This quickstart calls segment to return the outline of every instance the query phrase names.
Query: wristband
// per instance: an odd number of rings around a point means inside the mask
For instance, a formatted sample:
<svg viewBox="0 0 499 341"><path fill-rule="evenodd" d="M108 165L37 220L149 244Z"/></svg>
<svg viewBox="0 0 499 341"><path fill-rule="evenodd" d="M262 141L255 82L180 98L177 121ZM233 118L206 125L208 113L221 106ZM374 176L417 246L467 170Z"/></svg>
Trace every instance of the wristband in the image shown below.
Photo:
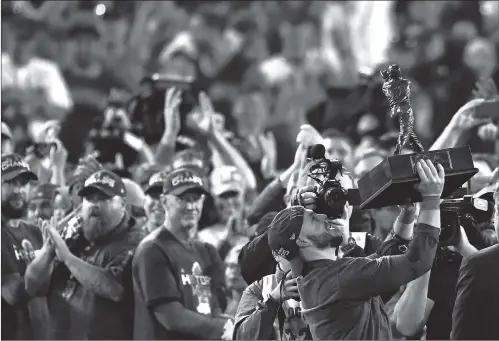
<svg viewBox="0 0 499 341"><path fill-rule="evenodd" d="M421 207L422 210L436 210L440 208L440 196L426 196L428 197L423 197L423 199Z"/></svg>

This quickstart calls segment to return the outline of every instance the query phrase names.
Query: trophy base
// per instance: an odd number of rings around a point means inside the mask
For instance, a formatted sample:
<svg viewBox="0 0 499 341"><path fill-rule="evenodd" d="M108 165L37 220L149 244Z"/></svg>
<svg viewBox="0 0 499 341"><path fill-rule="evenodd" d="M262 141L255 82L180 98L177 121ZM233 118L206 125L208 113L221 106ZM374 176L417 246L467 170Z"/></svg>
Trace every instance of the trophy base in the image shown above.
<svg viewBox="0 0 499 341"><path fill-rule="evenodd" d="M474 167L472 156L469 146L410 154L396 155L387 158L365 175L358 182L361 209L377 208L404 204L409 198L414 202L422 202L422 195L416 190L414 185L420 181L419 177L415 168L417 161L422 158L429 159L442 165L445 171L445 183L442 196L444 198L452 194L478 172L478 169Z"/></svg>

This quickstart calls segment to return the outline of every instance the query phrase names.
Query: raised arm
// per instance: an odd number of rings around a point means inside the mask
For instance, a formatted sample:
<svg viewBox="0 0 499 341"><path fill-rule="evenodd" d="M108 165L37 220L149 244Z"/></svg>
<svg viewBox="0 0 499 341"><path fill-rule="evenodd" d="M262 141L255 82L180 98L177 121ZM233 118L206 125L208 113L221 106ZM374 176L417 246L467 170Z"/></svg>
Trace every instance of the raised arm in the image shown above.
<svg viewBox="0 0 499 341"><path fill-rule="evenodd" d="M179 107L181 103L181 91L171 88L166 91L163 114L164 116L165 126L163 135L157 147L155 155L155 159L158 164L168 165L171 164L175 151L177 137L180 130L180 124Z"/></svg>
<svg viewBox="0 0 499 341"><path fill-rule="evenodd" d="M350 260L351 271L350 276L340 276L340 282L346 294L358 298L376 295L381 292L386 292L394 290L424 274L431 269L437 248L440 231L440 197L443 189L445 176L444 170L441 165L434 166L429 160L422 160L417 163L417 168L421 181L417 188L421 192L423 199L417 225L414 232L414 238L409 244L408 251L402 255L381 257L376 259L360 258Z"/></svg>

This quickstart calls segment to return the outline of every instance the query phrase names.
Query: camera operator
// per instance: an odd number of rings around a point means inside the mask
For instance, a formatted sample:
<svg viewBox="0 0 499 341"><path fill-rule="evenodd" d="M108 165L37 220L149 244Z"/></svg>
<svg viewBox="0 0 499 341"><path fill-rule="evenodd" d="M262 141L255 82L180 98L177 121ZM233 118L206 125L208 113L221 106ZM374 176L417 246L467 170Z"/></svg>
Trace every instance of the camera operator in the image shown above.
<svg viewBox="0 0 499 341"><path fill-rule="evenodd" d="M496 244L464 258L461 264L457 286L457 297L452 316L452 326L451 339L487 339L494 340L499 339L499 326L497 322L499 319L499 268L498 264L499 256L499 244ZM494 192L495 209L494 218L494 224L497 235L499 236L499 181L496 181Z"/></svg>
<svg viewBox="0 0 499 341"><path fill-rule="evenodd" d="M125 204L126 191L125 186L119 177L113 173L105 170L95 173L86 180L84 186L79 193L82 197L83 237L91 243L80 253L74 254L52 224L45 226L45 231L50 237L51 241L44 250L40 260L30 268L26 275L26 289L29 293L47 296L51 318L50 325L50 339L131 339L133 335L133 300L131 270L130 266L134 251L142 236L135 223L126 213Z"/></svg>
<svg viewBox="0 0 499 341"><path fill-rule="evenodd" d="M253 206L249 217L250 223L265 210L264 204L272 208L272 201L278 200L278 195L283 193L282 183L289 180L294 172L300 172L299 179L305 185L297 189L290 199L291 205L300 205L312 210L316 209L318 198L316 187L310 183L309 170L310 164L301 169L306 151L301 145L296 152L294 164L260 194L259 199ZM249 283L255 282L264 276L271 274L276 264L268 245L268 230L256 237L243 247L239 259L239 263L244 279ZM415 219L415 212L412 205L403 205L395 223L386 240L388 243L383 246L382 256L401 252L412 236L412 224ZM368 233L350 233L350 224L349 224L342 247L348 252L350 257L371 255L383 245L383 240ZM391 295L387 295L382 298L386 299Z"/></svg>
<svg viewBox="0 0 499 341"><path fill-rule="evenodd" d="M223 291L224 277L224 266L215 248L209 244L196 241L196 234L206 194L208 194L203 181L203 173L196 168L182 168L172 171L164 180L160 199L166 213L166 218L164 224L150 233L139 245L133 261L133 274L135 305L135 315L134 338L140 340L155 339L159 340L195 338L200 339L232 339L232 321L222 316L221 302L226 299Z"/></svg>
<svg viewBox="0 0 499 341"><path fill-rule="evenodd" d="M430 268L436 251L440 229L440 198L444 185L445 172L441 165L434 166L430 160L420 160L416 166L421 182L416 186L423 198L417 226L407 252L403 255L379 257L376 253L369 257L342 257L341 246L344 236L344 231L348 231L349 217L351 213L351 206L346 202L340 217L331 220L324 214L317 214L300 206L293 206L282 211L275 217L268 234L269 246L274 252L290 261L293 276L305 275L298 285L304 315L309 325L314 339L388 339L392 337L389 321L379 293L394 290L427 272ZM351 188L353 182L348 178L337 173L335 179L344 188Z"/></svg>

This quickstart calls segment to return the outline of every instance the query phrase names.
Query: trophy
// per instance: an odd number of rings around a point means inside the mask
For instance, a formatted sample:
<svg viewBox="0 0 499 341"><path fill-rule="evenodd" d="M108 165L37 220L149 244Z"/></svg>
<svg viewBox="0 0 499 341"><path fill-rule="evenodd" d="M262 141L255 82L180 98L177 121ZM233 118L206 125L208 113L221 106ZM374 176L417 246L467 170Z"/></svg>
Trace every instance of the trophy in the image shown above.
<svg viewBox="0 0 499 341"><path fill-rule="evenodd" d="M410 103L411 89L409 80L403 78L400 68L397 64L393 64L381 72L384 82L382 89L390 105L390 116L398 119L400 126L396 149L393 156L387 158L365 175L358 182L361 209L375 208L398 205L405 203L410 199L413 203L423 201L420 193L416 190L414 185L420 181L416 168L417 162L421 159L429 159L434 163L440 163L445 171L445 183L442 198L450 195L454 192L479 171L474 166L470 148L467 146L441 150L425 152L423 147L413 130L415 117ZM401 154L403 148L409 145L415 153L409 154Z"/></svg>

